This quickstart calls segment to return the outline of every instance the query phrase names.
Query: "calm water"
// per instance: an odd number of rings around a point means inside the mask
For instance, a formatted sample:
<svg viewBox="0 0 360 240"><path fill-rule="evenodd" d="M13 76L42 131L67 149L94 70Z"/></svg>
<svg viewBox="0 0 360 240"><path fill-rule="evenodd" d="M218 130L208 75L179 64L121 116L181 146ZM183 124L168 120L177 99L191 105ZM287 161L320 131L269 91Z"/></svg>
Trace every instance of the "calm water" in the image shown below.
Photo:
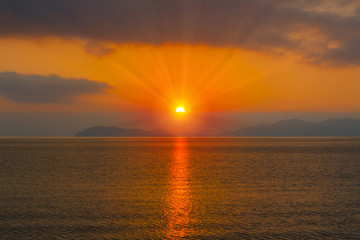
<svg viewBox="0 0 360 240"><path fill-rule="evenodd" d="M360 138L73 138L1 138L0 143L1 180L0 185L0 239L217 239L360 239Z"/></svg>

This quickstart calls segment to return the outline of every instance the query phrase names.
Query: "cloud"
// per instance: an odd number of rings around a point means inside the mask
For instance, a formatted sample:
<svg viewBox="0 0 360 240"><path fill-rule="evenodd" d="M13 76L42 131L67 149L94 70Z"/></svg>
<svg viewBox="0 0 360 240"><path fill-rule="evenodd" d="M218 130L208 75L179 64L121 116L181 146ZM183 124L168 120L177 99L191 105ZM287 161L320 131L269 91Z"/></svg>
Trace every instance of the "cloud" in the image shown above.
<svg viewBox="0 0 360 240"><path fill-rule="evenodd" d="M154 0L64 0L60 1L38 0L34 1L22 0L0 0L0 37L11 36L23 37L34 36L47 36L70 37L88 39L89 43L86 47L89 52L101 56L112 50L103 46L100 42L129 43L137 43L158 45L164 43L204 44L222 47L234 47L257 51L292 51L302 55L306 61L319 64L350 65L360 65L360 45L356 44L360 36L360 2L356 0L299 0L295 1L277 0Z"/></svg>
<svg viewBox="0 0 360 240"><path fill-rule="evenodd" d="M54 75L47 76L35 75L24 75L13 72L0 72L0 94L4 97L12 101L19 102L55 103L65 103L71 101L76 96L80 95L102 93L106 89L111 87L107 84L102 82L97 82L84 79L64 78Z"/></svg>
<svg viewBox="0 0 360 240"><path fill-rule="evenodd" d="M106 46L97 41L88 41L85 47L87 52L90 54L97 56L99 58L103 57L115 51L114 49Z"/></svg>

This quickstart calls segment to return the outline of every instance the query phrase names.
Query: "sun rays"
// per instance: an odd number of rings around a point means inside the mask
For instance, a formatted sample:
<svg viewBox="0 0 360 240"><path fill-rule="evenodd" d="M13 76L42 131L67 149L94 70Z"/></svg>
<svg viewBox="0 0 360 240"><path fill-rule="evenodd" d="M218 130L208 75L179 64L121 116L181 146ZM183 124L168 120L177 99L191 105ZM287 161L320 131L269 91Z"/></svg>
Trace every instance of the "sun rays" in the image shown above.
<svg viewBox="0 0 360 240"><path fill-rule="evenodd" d="M167 44L156 47L144 45L144 46L133 45L125 46L119 46L112 60L113 71L117 71L118 80L114 79L113 84L117 85L119 97L147 107L151 110L169 111L177 102L183 102L190 106L197 111L215 111L221 109L235 109L254 98L256 98L264 92L266 88L259 80L259 74L256 69L250 66L241 56L238 50L223 48L222 49L200 45L196 46L192 46L180 44ZM241 94L241 99L239 98L237 103L234 99L229 100L226 96L237 92ZM123 85L125 81L133 91L128 91L124 92ZM257 85L256 89L251 89L251 86L255 81Z"/></svg>

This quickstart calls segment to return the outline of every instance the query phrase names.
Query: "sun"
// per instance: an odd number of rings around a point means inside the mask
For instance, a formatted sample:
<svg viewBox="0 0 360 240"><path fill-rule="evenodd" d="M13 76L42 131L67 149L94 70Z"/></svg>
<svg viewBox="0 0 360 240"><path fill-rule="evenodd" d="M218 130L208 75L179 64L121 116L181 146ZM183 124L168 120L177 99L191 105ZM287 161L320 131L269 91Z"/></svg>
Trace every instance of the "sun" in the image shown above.
<svg viewBox="0 0 360 240"><path fill-rule="evenodd" d="M179 111L181 113L185 113L185 109L184 108L180 106L181 107L177 107L176 110L177 114Z"/></svg>

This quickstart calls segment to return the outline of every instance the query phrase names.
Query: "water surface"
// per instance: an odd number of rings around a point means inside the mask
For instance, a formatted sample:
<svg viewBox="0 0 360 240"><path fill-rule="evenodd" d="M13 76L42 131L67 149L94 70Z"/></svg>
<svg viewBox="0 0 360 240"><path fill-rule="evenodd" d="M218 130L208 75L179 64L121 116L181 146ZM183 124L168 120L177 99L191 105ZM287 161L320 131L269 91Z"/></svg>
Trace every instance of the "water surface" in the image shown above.
<svg viewBox="0 0 360 240"><path fill-rule="evenodd" d="M239 239L360 239L360 138L1 138L0 143L0 191L0 239Z"/></svg>

